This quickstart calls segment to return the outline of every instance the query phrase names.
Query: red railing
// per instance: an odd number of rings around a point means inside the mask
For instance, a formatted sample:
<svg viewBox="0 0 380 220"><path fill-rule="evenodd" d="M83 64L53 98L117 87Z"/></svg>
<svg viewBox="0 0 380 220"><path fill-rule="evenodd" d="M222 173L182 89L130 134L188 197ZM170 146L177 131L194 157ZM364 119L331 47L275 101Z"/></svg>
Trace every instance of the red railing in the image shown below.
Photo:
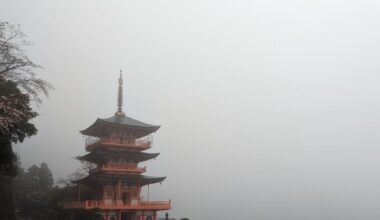
<svg viewBox="0 0 380 220"><path fill-rule="evenodd" d="M151 209L157 208L168 207L169 210L171 206L171 200L167 201L154 201L146 202L148 201L142 202L140 202L140 206Z"/></svg>
<svg viewBox="0 0 380 220"><path fill-rule="evenodd" d="M146 171L146 167L142 167L142 168L135 166L128 165L122 164L107 164L102 166L101 167L97 169L99 169L103 171L107 171L122 172L131 172L142 173Z"/></svg>
<svg viewBox="0 0 380 220"><path fill-rule="evenodd" d="M91 149L96 146L99 145L107 145L117 147L127 147L141 149L147 149L151 147L152 143L152 138L153 137L149 136L141 139L125 138L113 138L105 137L101 138L93 137L87 137L85 143L87 149Z"/></svg>
<svg viewBox="0 0 380 220"><path fill-rule="evenodd" d="M139 203L134 204L130 202L116 201L112 201L108 202L107 200L87 200L85 201L64 202L63 204L63 208L66 209L92 209L96 208L105 209L120 209L141 210L167 210L171 208L171 201L143 201Z"/></svg>

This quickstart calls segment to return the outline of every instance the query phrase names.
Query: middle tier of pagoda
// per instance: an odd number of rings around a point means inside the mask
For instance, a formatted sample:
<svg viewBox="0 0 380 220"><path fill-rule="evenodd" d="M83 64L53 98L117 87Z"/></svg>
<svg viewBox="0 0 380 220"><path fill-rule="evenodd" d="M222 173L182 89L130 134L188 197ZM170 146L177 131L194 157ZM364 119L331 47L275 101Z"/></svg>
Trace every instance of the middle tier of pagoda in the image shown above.
<svg viewBox="0 0 380 220"><path fill-rule="evenodd" d="M91 151L95 148L101 146L116 149L124 149L142 151L146 150L150 148L151 148L152 142L152 136L147 136L142 138L136 139L133 136L126 138L112 135L108 137L87 137L85 142L87 151Z"/></svg>
<svg viewBox="0 0 380 220"><path fill-rule="evenodd" d="M143 161L151 159L155 159L160 153L149 153L131 150L122 150L118 149L114 150L107 150L101 147L98 147L89 153L83 156L77 157L77 159L95 164L97 164L97 167L89 171L92 172L96 172L101 171L106 172L133 173L140 174L146 171L146 167L138 167L137 164Z"/></svg>
<svg viewBox="0 0 380 220"><path fill-rule="evenodd" d="M136 146L136 142L140 141L142 140L137 140L133 137L124 138L111 135L111 137L89 137L96 141L86 145L86 149L90 152L85 155L77 157L77 159L95 164L94 168L90 169L90 175L82 179L74 181L76 183L95 186L95 185L111 183L121 181L134 185L142 186L164 181L165 177L151 177L140 174L146 171L145 167L138 167L138 163L151 159L155 159L160 153L150 153L142 152L146 149L144 147ZM145 143L151 143L151 136L149 141L145 141Z"/></svg>

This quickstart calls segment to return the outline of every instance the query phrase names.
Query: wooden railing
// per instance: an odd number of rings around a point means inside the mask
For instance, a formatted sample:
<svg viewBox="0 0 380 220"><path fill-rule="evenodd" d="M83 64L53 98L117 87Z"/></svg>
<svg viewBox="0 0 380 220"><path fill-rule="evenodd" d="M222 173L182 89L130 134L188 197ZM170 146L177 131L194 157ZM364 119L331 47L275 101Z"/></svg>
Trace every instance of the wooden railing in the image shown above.
<svg viewBox="0 0 380 220"><path fill-rule="evenodd" d="M87 137L85 143L87 149L91 149L96 146L99 145L108 145L116 147L127 147L141 149L149 149L151 146L152 142L152 138L150 136L149 138L137 139L129 138L131 139L125 138L110 138L106 137L102 138L91 137Z"/></svg>
<svg viewBox="0 0 380 220"><path fill-rule="evenodd" d="M142 173L146 171L146 167L140 167L128 165L122 164L108 164L104 165L97 169L104 171L122 172L129 172Z"/></svg>
<svg viewBox="0 0 380 220"><path fill-rule="evenodd" d="M134 204L130 202L116 201L110 201L109 203L105 200L85 200L87 201L83 201L65 202L63 204L63 208L66 209L92 209L96 208L105 209L118 209L141 210L167 210L171 208L171 201L143 201L139 203L138 202Z"/></svg>
<svg viewBox="0 0 380 220"><path fill-rule="evenodd" d="M154 201L146 202L148 201L142 202L140 202L140 206L151 209L159 208L164 207L168 207L169 210L171 206L171 200L168 201Z"/></svg>

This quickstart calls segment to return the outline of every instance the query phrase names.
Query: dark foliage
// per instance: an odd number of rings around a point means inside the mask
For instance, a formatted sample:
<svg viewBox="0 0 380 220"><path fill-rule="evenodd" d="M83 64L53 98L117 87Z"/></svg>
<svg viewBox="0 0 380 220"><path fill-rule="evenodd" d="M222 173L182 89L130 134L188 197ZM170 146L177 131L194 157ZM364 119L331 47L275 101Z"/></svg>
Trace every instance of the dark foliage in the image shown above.
<svg viewBox="0 0 380 220"><path fill-rule="evenodd" d="M52 175L49 169L45 163L42 163L40 167L33 165L25 172L22 170L20 170L20 174L14 179L14 183L13 185L16 205L18 214L24 216L26 219L30 217L34 219L48 219L44 216L49 216L51 209L50 201L53 193L54 196L53 185L53 180Z"/></svg>
<svg viewBox="0 0 380 220"><path fill-rule="evenodd" d="M58 220L63 219L67 219L68 212L62 209L62 201L74 201L80 198L81 200L90 199L92 193L91 189L84 186L80 186L72 184L69 179L60 181L60 186L55 186L51 172L46 163L42 163L39 167L35 165L32 166L25 171L22 169L19 170L19 175L14 180L13 187L15 199L16 212L17 216L27 219L44 220L53 219ZM85 212L76 212L75 216L82 216L82 219L92 219L92 214ZM77 173L71 176L74 176L82 175Z"/></svg>
<svg viewBox="0 0 380 220"><path fill-rule="evenodd" d="M7 219L15 219L15 213L14 211L15 207L13 201L13 192L11 187L10 187L12 183L12 178L9 176L4 175L0 175L0 220Z"/></svg>
<svg viewBox="0 0 380 220"><path fill-rule="evenodd" d="M23 142L25 138L36 134L37 130L30 120L38 115L33 111L30 106L32 100L39 104L41 101L40 94L47 94L52 85L36 77L35 70L40 67L31 61L24 51L24 47L30 44L25 40L25 36L20 30L18 26L6 22L0 21L0 219L6 219L11 220L15 219L12 190L12 179L17 173L17 157L13 151L12 147L12 143Z"/></svg>
<svg viewBox="0 0 380 220"><path fill-rule="evenodd" d="M37 131L34 125L28 121L38 115L34 112L33 112L29 105L29 99L28 95L22 94L14 82L8 80L0 79L0 137L0 218L14 219L15 217L13 201L13 194L11 185L12 183L12 177L16 176L17 172L17 163L18 157L13 151L12 146L12 142L22 142L25 138L34 135Z"/></svg>
<svg viewBox="0 0 380 220"><path fill-rule="evenodd" d="M37 116L37 112L31 111L29 96L21 93L17 87L16 83L6 80L0 78L0 100L3 102L0 102L0 174L15 177L17 169L16 164L17 158L12 149L12 142L22 142L25 138L36 134L37 130L34 125L29 122L29 120Z"/></svg>

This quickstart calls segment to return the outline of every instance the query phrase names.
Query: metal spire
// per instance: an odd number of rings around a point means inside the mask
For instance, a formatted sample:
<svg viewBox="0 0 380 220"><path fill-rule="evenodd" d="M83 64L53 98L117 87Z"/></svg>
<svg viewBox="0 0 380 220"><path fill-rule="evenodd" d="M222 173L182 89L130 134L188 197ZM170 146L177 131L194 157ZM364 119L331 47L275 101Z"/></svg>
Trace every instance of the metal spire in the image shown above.
<svg viewBox="0 0 380 220"><path fill-rule="evenodd" d="M125 115L122 110L123 102L123 83L122 74L122 70L120 70L119 84L118 89L118 96L117 103L118 103L117 105L118 109L117 107L117 112L114 114L117 116L123 116Z"/></svg>

